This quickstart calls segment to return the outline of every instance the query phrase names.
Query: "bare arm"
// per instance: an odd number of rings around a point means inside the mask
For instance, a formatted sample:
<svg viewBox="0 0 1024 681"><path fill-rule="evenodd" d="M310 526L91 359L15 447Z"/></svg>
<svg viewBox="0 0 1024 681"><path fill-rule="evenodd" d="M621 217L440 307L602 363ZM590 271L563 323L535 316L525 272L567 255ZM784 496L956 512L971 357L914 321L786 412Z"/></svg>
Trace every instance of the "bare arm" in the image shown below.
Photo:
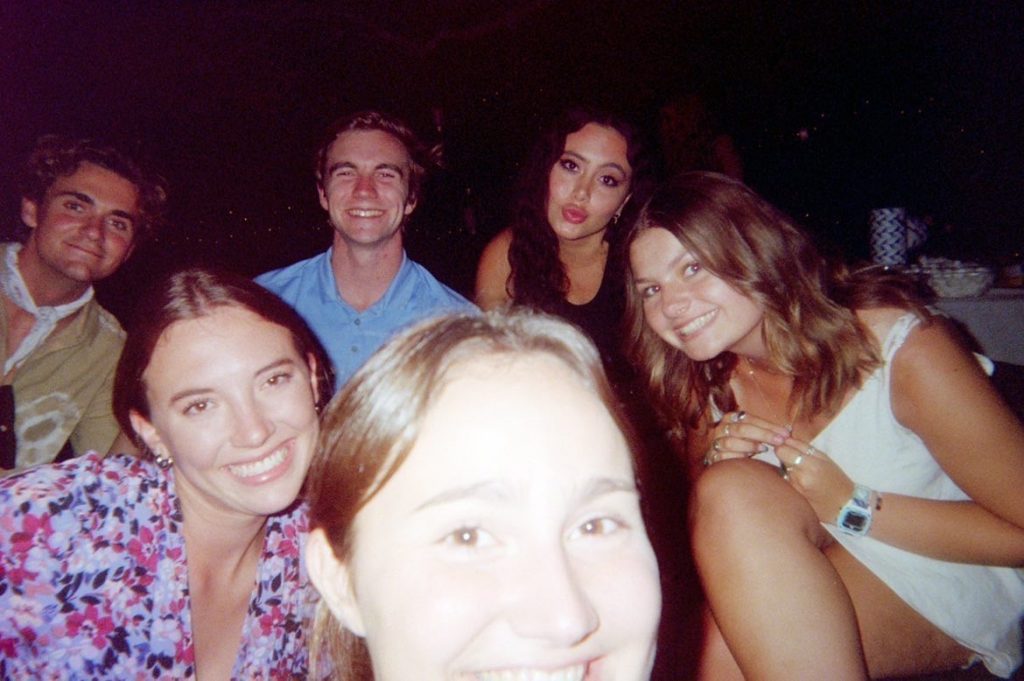
<svg viewBox="0 0 1024 681"><path fill-rule="evenodd" d="M478 266L476 278L475 301L481 309L488 310L500 307L510 302L511 298L509 293L511 270L508 256L511 243L511 229L506 229L495 236L482 252Z"/></svg>
<svg viewBox="0 0 1024 681"><path fill-rule="evenodd" d="M1020 490L1024 488L1024 427L1001 399L973 356L959 345L942 322L916 328L893 359L892 404L897 421L917 434L943 469L973 500L968 502L940 501L887 493L871 527L871 537L910 551L945 560L982 564L1024 565L1024 504L1020 504ZM816 457L816 462L807 460L791 475L794 486L806 496L823 522L831 522L851 492L853 483L835 465ZM788 465L806 448L807 444L792 439L779 454Z"/></svg>

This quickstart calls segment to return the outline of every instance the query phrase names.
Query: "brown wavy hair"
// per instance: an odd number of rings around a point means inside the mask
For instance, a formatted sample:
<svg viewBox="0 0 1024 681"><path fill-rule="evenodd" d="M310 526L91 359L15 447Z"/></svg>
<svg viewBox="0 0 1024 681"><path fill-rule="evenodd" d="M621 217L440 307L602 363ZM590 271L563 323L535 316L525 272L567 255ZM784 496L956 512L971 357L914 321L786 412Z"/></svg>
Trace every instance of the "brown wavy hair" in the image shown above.
<svg viewBox="0 0 1024 681"><path fill-rule="evenodd" d="M930 317L918 288L911 280L893 273L868 270L853 272L841 264L830 265L817 251L808 235L789 218L742 183L711 171L682 173L653 194L625 239L628 245L644 230L659 227L672 233L703 267L764 309L763 339L774 365L793 377L793 405L799 418L836 413L847 390L859 387L866 376L882 362L869 332L858 320L855 310L888 306L910 309L927 321ZM689 428L699 428L709 423L711 403L724 411L735 409L736 402L728 383L738 358L728 350L707 361L694 361L662 340L645 322L642 304L631 267L627 267L628 356L645 374L659 414L678 438Z"/></svg>
<svg viewBox="0 0 1024 681"><path fill-rule="evenodd" d="M379 131L389 134L401 143L405 148L409 158L408 194L407 200L411 202L418 200L428 167L436 165L435 150L428 149L411 128L404 121L390 114L372 110L366 110L350 114L336 120L325 131L314 157L314 171L318 186L323 188L327 170L327 157L331 146L340 135L352 131Z"/></svg>
<svg viewBox="0 0 1024 681"><path fill-rule="evenodd" d="M635 462L638 440L607 381L598 352L582 332L554 317L524 310L472 314L448 315L424 322L396 336L379 350L330 403L323 417L318 454L311 467L307 481L310 507L310 530L322 529L338 561L347 562L352 558L354 519L401 467L415 443L427 413L443 387L452 368L469 359L483 356L508 357L540 354L555 358L571 370L587 389L597 394L623 433ZM344 628L323 603L319 604L310 644L312 677L329 668L334 679L354 681L373 679L369 657L364 641Z"/></svg>
<svg viewBox="0 0 1024 681"><path fill-rule="evenodd" d="M636 127L619 115L580 106L564 112L545 133L535 146L520 177L508 257L511 268L508 288L514 302L554 313L557 304L566 298L569 288L569 282L559 255L558 239L547 220L548 181L552 168L564 152L567 137L590 123L612 128L625 138L627 145L627 159L632 170L629 187L632 197L624 208L618 225L629 225L650 189L652 171L647 144ZM617 253L622 230L610 224L605 236L610 245L610 254Z"/></svg>
<svg viewBox="0 0 1024 681"><path fill-rule="evenodd" d="M138 192L139 220L133 241L137 245L150 236L164 223L167 197L167 183L164 178L146 168L122 148L93 139L80 139L50 134L39 138L24 167L19 185L21 196L39 204L43 202L49 189L58 178L74 174L82 164L87 162L104 168L119 175L133 184Z"/></svg>
<svg viewBox="0 0 1024 681"><path fill-rule="evenodd" d="M115 373L112 402L115 416L123 432L129 435L142 452L147 451L144 443L134 433L130 418L132 410L150 420L150 406L147 399L144 375L157 344L164 331L175 322L205 317L218 308L235 307L247 310L289 332L297 353L304 359L312 356L316 362L318 394L314 396L317 408L326 403L330 396L332 381L330 363L322 347L304 321L292 308L272 293L245 277L231 272L197 267L175 272L155 283L137 305Z"/></svg>

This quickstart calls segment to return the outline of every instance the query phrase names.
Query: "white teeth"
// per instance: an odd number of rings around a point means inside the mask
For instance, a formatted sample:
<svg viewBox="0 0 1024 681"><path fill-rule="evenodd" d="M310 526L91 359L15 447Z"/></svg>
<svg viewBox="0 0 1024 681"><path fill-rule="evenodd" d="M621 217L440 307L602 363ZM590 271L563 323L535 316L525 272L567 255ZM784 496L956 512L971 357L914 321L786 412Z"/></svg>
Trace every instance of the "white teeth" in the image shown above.
<svg viewBox="0 0 1024 681"><path fill-rule="evenodd" d="M689 322L680 329L679 333L684 336L692 334L706 326L716 314L716 310L711 311Z"/></svg>
<svg viewBox="0 0 1024 681"><path fill-rule="evenodd" d="M367 218L374 217L378 217L384 214L384 210L366 209L351 209L347 212L354 217L362 217Z"/></svg>
<svg viewBox="0 0 1024 681"><path fill-rule="evenodd" d="M285 447L281 447L262 459L254 462L244 464L230 465L228 468L234 475L245 478L259 475L272 469L283 462L285 457Z"/></svg>
<svg viewBox="0 0 1024 681"><path fill-rule="evenodd" d="M524 669L480 672L476 674L477 681L583 681L586 673L586 665L581 664L554 671L548 671Z"/></svg>

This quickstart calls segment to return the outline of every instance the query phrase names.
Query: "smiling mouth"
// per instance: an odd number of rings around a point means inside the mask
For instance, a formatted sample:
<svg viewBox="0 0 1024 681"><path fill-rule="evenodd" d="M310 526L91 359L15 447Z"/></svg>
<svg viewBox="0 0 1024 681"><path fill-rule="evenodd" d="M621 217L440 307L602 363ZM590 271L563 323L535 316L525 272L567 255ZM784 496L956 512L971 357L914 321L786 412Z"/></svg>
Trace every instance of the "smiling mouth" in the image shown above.
<svg viewBox="0 0 1024 681"><path fill-rule="evenodd" d="M477 681L583 681L587 671L587 664L580 664L555 670L521 669L479 672L474 675Z"/></svg>
<svg viewBox="0 0 1024 681"><path fill-rule="evenodd" d="M717 314L717 309L702 315L688 322L677 330L677 334L681 337L685 338L696 333L708 325Z"/></svg>
<svg viewBox="0 0 1024 681"><path fill-rule="evenodd" d="M273 469L283 463L288 451L288 446L286 443L266 456L259 460L242 464L234 464L227 467L231 473L241 478L249 478L261 475Z"/></svg>
<svg viewBox="0 0 1024 681"><path fill-rule="evenodd" d="M385 211L378 209L348 209L347 214L353 217L364 218L373 218L383 216Z"/></svg>

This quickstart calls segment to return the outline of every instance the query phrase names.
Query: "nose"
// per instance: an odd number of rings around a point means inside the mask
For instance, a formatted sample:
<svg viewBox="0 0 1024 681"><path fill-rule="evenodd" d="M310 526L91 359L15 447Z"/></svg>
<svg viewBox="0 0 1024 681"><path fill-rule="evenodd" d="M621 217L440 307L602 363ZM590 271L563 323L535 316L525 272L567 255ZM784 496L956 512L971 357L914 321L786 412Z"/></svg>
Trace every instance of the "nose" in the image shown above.
<svg viewBox="0 0 1024 681"><path fill-rule="evenodd" d="M686 289L683 285L676 283L669 283L662 286L662 311L665 316L671 318L676 317L686 312L690 305L691 301L691 297Z"/></svg>
<svg viewBox="0 0 1024 681"><path fill-rule="evenodd" d="M521 575L516 588L512 590L515 601L510 618L511 627L519 637L544 641L550 645L567 647L575 645L587 639L599 626L599 616L593 605L581 574L574 566L561 547L545 551L545 555L534 554L523 559Z"/></svg>
<svg viewBox="0 0 1024 681"><path fill-rule="evenodd" d="M572 195L574 199L581 202L585 202L589 198L590 192L590 185L588 179L582 176L577 179L573 189Z"/></svg>
<svg viewBox="0 0 1024 681"><path fill-rule="evenodd" d="M356 178L356 182L353 191L356 195L372 195L376 193L374 178L370 175L360 175Z"/></svg>
<svg viewBox="0 0 1024 681"><path fill-rule="evenodd" d="M232 439L232 444L238 447L252 448L262 446L274 431L273 423L267 416L259 405L253 401L249 400L238 405L235 410L235 416L234 431Z"/></svg>
<svg viewBox="0 0 1024 681"><path fill-rule="evenodd" d="M91 240L98 241L102 239L104 233L103 216L90 216L82 225L82 234Z"/></svg>

